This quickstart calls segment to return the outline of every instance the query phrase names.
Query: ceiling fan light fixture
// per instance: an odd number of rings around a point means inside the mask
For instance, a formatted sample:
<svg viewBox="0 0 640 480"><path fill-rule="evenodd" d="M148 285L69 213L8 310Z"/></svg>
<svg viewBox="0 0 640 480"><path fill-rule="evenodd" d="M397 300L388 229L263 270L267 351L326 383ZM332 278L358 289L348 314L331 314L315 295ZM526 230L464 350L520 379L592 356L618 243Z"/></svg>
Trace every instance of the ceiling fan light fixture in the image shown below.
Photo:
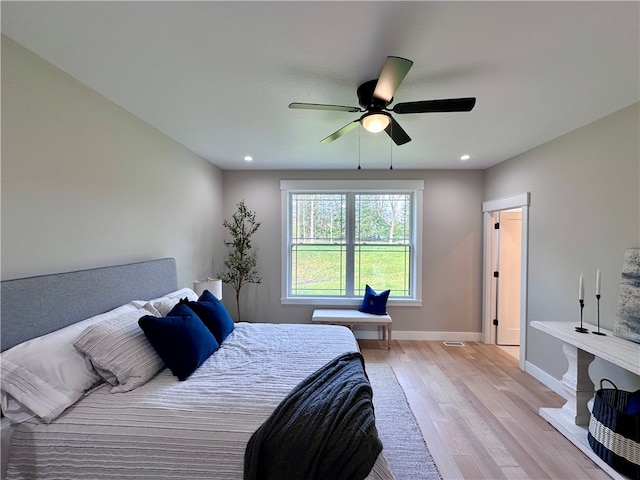
<svg viewBox="0 0 640 480"><path fill-rule="evenodd" d="M381 112L371 112L373 113L368 113L362 116L361 121L364 128L369 132L374 133L378 133L382 131L389 125L390 121L390 117L387 113Z"/></svg>

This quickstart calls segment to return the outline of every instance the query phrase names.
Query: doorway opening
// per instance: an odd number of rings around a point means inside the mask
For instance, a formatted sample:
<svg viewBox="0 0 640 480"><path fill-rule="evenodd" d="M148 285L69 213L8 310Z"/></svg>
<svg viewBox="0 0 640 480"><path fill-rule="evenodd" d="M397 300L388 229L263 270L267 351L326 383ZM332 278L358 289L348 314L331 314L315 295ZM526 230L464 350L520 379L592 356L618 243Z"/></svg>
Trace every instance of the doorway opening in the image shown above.
<svg viewBox="0 0 640 480"><path fill-rule="evenodd" d="M519 333L520 329L520 294L521 272L521 224L522 210L519 208L494 212L495 223L494 228L495 247L492 252L495 257L495 265L493 285L495 302L495 312L494 321L496 345L503 346L519 347L520 343Z"/></svg>
<svg viewBox="0 0 640 480"><path fill-rule="evenodd" d="M518 359L521 370L525 370L526 348L526 299L528 216L529 193L483 203L485 238L484 258L483 307L483 334L485 343L496 345Z"/></svg>

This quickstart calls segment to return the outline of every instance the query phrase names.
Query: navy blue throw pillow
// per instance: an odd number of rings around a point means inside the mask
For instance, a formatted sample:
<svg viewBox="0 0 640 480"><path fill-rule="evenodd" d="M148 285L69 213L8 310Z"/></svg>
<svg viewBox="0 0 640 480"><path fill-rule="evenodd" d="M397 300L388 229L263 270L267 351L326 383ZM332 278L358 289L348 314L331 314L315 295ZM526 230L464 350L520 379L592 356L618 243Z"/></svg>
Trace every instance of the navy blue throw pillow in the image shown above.
<svg viewBox="0 0 640 480"><path fill-rule="evenodd" d="M155 317L148 315L139 319L138 324L153 347L173 374L181 381L185 380L220 347L213 335L193 311L183 304L177 304L166 317Z"/></svg>
<svg viewBox="0 0 640 480"><path fill-rule="evenodd" d="M220 300L215 297L209 290L205 290L199 298L197 302L192 301L182 302L196 314L207 327L215 337L220 345L235 328L235 323L225 307Z"/></svg>
<svg viewBox="0 0 640 480"><path fill-rule="evenodd" d="M366 313L380 315L386 315L386 304L391 290L386 290L378 294L368 285L366 285L365 294L361 305L359 311Z"/></svg>
<svg viewBox="0 0 640 480"><path fill-rule="evenodd" d="M640 416L640 390L637 390L630 395L627 400L627 403L625 407L624 412L628 415Z"/></svg>

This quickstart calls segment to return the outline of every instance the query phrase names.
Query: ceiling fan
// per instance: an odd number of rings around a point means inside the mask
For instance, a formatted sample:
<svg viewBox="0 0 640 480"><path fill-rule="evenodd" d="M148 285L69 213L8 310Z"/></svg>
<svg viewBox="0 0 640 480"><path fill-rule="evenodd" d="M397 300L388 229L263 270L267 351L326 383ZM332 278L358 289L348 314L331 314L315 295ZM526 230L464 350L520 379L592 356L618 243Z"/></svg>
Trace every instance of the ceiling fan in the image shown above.
<svg viewBox="0 0 640 480"><path fill-rule="evenodd" d="M360 118L351 122L322 140L321 143L329 143L339 138L355 128L360 124L368 131L374 133L385 131L397 145L402 145L412 140L409 136L388 112L392 111L397 114L444 112L466 112L472 110L476 102L476 97L419 101L399 103L392 108L388 108L397 89L412 66L414 62L404 58L388 55L378 78L364 83L358 87L357 92L360 107L305 103L290 103L288 108L319 110L340 111L353 113L358 112L365 112Z"/></svg>

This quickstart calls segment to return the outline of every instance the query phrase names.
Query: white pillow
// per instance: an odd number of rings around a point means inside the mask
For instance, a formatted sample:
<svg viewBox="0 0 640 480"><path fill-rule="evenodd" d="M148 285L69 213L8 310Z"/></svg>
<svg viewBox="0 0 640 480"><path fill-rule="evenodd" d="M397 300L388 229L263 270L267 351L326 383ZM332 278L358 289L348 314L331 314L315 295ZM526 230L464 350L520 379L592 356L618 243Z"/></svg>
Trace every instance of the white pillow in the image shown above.
<svg viewBox="0 0 640 480"><path fill-rule="evenodd" d="M105 313L90 318L37 338L21 343L2 353L0 357L1 402L3 413L11 422L19 422L24 420L30 415L36 415L48 423L79 399L87 390L101 379L88 363L83 355L74 348L73 343L80 333L88 327L132 311L142 316L141 310L132 304L128 304Z"/></svg>
<svg viewBox="0 0 640 480"><path fill-rule="evenodd" d="M4 393L1 397L1 406L4 416L8 418L11 424L17 424L28 420L34 417L33 413L23 405L15 400L11 395Z"/></svg>
<svg viewBox="0 0 640 480"><path fill-rule="evenodd" d="M76 349L88 357L96 370L103 378L114 386L110 393L117 393L130 391L144 384L164 367L164 363L147 339L144 333L138 324L138 320L146 314L146 309L123 313L119 316L88 327L81 333L73 344Z"/></svg>
<svg viewBox="0 0 640 480"><path fill-rule="evenodd" d="M133 301L132 303L140 308L145 308L152 312L156 311L158 316L164 317L169 313L174 306L178 303L181 298L186 298L190 301L197 301L199 297L194 291L188 288L183 288L158 298L147 301Z"/></svg>

